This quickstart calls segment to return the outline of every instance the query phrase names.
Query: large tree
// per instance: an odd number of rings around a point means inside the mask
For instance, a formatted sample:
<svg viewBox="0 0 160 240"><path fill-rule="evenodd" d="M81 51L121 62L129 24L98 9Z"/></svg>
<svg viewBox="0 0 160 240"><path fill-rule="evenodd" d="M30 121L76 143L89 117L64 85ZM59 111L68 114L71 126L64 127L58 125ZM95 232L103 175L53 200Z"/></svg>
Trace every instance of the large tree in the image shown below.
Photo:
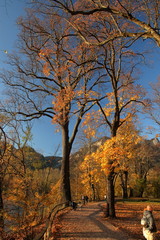
<svg viewBox="0 0 160 240"><path fill-rule="evenodd" d="M138 72L137 65L141 64L141 59L140 55L135 52L127 47L128 41L120 40L114 40L103 46L104 47L99 47L99 55L97 52L97 64L101 70L99 78L103 81L103 89L106 95L105 101L97 101L97 105L99 106L99 111L93 114L96 116L98 122L102 124L107 128L109 132L109 136L112 138L116 137L118 131L125 122L130 120L136 113L141 104L144 104L143 100L145 93L141 87L136 82L138 76L137 73ZM116 175L115 171L114 162L112 158L108 163L110 171L107 171L107 195L108 215L115 218L114 191L114 180Z"/></svg>
<svg viewBox="0 0 160 240"><path fill-rule="evenodd" d="M71 200L70 183L70 172L69 159L73 143L83 116L93 105L93 100L98 97L94 91L98 82L91 74L91 69L94 68L94 54L90 49L86 49L82 41L77 38L77 36L68 24L67 20L60 17L54 10L46 6L28 11L26 18L21 18L17 21L21 29L18 46L19 50L19 54L10 55L8 63L14 68L2 74L1 77L6 85L11 87L9 93L10 99L7 100L7 110L5 105L5 112L18 115L20 120L24 121L28 120L37 119L41 117L47 117L60 127L62 134L62 156L61 179L62 194L64 200Z"/></svg>

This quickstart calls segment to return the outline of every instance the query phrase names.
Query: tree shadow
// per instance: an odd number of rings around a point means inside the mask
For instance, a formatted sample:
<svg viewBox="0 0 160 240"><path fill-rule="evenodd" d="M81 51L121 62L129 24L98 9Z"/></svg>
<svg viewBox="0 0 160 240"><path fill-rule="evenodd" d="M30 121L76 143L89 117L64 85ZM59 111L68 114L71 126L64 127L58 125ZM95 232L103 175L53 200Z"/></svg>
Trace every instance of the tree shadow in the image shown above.
<svg viewBox="0 0 160 240"><path fill-rule="evenodd" d="M66 238L79 240L80 239L108 239L119 240L123 239L128 240L130 239L123 233L118 229L105 220L105 222L103 223L100 216L101 210L96 210L96 212L94 208L94 212L90 214L88 214L86 218L87 218L86 223L86 225L88 221L88 228L87 232L85 227L84 231L80 231L81 228L77 229L79 230L74 229L74 231L70 232L64 232L60 234L60 238L58 239L64 239Z"/></svg>

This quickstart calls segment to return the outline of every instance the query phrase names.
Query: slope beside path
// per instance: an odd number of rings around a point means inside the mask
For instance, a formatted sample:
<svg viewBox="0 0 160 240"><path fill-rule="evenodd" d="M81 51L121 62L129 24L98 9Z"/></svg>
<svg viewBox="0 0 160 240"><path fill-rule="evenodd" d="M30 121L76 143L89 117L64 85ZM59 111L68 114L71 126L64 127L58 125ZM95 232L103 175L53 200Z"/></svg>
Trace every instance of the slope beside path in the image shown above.
<svg viewBox="0 0 160 240"><path fill-rule="evenodd" d="M59 235L56 239L66 240L70 239L71 240L135 240L119 230L119 229L109 223L103 216L103 214L99 203L89 203L86 205L81 208L83 209L77 209L76 211L72 210L62 216L60 222L61 227L60 230Z"/></svg>

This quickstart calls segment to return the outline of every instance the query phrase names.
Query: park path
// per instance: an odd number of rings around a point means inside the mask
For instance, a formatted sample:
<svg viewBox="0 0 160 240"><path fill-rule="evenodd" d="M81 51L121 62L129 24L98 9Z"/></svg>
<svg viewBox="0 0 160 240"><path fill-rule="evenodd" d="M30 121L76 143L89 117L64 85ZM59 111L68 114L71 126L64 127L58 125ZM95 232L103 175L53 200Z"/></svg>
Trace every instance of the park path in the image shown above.
<svg viewBox="0 0 160 240"><path fill-rule="evenodd" d="M135 240L119 230L119 229L109 223L103 216L103 214L99 203L88 203L88 204L82 207L82 209L77 209L76 211L72 210L62 216L60 224L61 226L59 235L56 239L67 240L120 240Z"/></svg>

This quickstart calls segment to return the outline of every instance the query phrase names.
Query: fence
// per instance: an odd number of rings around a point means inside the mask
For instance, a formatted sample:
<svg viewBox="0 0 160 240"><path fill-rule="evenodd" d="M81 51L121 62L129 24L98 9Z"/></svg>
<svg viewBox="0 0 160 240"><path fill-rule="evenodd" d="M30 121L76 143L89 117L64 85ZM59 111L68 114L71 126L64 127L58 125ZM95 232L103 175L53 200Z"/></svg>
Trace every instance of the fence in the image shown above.
<svg viewBox="0 0 160 240"><path fill-rule="evenodd" d="M69 206L68 202L63 202L65 203L61 203L55 206L50 213L46 221L45 226L42 231L38 234L37 235L33 240L49 240L51 232L52 225L56 215L57 215L58 212L68 207Z"/></svg>

